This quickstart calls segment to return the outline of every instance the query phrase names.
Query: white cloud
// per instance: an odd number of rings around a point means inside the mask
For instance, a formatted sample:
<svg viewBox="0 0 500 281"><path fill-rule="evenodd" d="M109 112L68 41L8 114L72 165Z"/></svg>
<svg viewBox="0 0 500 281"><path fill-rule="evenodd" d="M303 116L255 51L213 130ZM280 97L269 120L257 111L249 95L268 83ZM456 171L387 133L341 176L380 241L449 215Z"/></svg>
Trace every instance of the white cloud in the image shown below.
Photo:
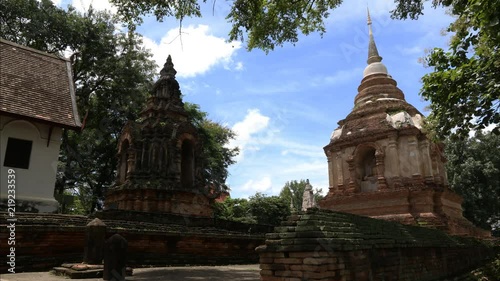
<svg viewBox="0 0 500 281"><path fill-rule="evenodd" d="M301 156L317 158L321 158L325 157L322 147L314 145L306 144L290 141L282 139L276 139L272 142L275 144L283 147L283 150L281 152L282 155L292 155L290 154Z"/></svg>
<svg viewBox="0 0 500 281"><path fill-rule="evenodd" d="M272 181L270 176L266 175L260 179L247 181L242 187L241 190L248 192L248 191L252 192L252 194L256 192L264 192L269 190L272 186Z"/></svg>
<svg viewBox="0 0 500 281"><path fill-rule="evenodd" d="M62 1L63 0L51 0L55 6L60 6Z"/></svg>
<svg viewBox="0 0 500 281"><path fill-rule="evenodd" d="M236 70L240 71L244 69L243 64L241 61L239 62L237 62L235 67L235 71Z"/></svg>
<svg viewBox="0 0 500 281"><path fill-rule="evenodd" d="M230 142L229 147L240 147L240 154L236 157L235 161L240 161L243 159L244 151L247 150L258 150L259 148L254 138L254 135L261 132L268 127L270 118L266 116L262 115L258 109L248 109L247 114L242 121L236 123L232 128L236 135L236 138Z"/></svg>
<svg viewBox="0 0 500 281"><path fill-rule="evenodd" d="M78 11L83 12L87 11L91 5L95 10L101 11L106 10L113 12L111 13L116 13L118 9L107 0L73 0L72 2L72 6L74 6ZM56 2L61 2L61 0L51 0L55 3Z"/></svg>
<svg viewBox="0 0 500 281"><path fill-rule="evenodd" d="M218 65L222 65L225 69L232 70L239 70L243 68L243 62L234 62L233 58L236 54L236 51L241 48L241 42L237 41L230 42L226 42L224 38L218 37L211 34L209 26L205 25L198 25L196 26L191 25L182 28L180 35L178 28L174 28L167 31L158 44L149 38L144 37L144 46L152 51L154 59L161 69L170 53L179 77L192 77L206 72Z"/></svg>

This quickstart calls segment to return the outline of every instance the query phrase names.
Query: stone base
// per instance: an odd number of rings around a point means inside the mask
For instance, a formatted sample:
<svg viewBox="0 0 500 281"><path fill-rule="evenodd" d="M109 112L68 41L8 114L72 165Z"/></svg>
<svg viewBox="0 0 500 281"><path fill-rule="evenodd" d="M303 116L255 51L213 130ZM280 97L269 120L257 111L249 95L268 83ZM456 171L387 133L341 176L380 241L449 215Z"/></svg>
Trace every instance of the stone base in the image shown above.
<svg viewBox="0 0 500 281"><path fill-rule="evenodd" d="M120 189L118 190L111 190L106 196L105 209L110 210L124 210L131 211L154 212L175 214L202 217L213 217L213 210L210 203L210 199L202 194L190 192L149 189Z"/></svg>
<svg viewBox="0 0 500 281"><path fill-rule="evenodd" d="M479 237L489 237L491 234L487 231L478 228L462 216L462 207L461 209L462 198L456 194L448 190L440 191L429 189L417 190L402 189L398 190L391 190L360 193L356 193L348 195L327 195L319 204L321 208L360 215L397 222L410 225L415 225L435 228L443 230L454 235L461 235Z"/></svg>
<svg viewBox="0 0 500 281"><path fill-rule="evenodd" d="M57 275L66 277L72 279L82 279L99 278L103 278L103 271L104 265L94 265L78 263L66 263L58 267L53 267L53 273ZM126 271L126 276L133 276L133 269L127 266Z"/></svg>
<svg viewBox="0 0 500 281"><path fill-rule="evenodd" d="M266 234L265 244L255 248L260 257L261 281L285 281L290 280L326 281L366 281L379 280L393 281L452 280L455 276L480 265L497 254L494 246L472 238L451 236L439 230L404 225L350 214L310 208L305 212L291 216L271 233Z"/></svg>

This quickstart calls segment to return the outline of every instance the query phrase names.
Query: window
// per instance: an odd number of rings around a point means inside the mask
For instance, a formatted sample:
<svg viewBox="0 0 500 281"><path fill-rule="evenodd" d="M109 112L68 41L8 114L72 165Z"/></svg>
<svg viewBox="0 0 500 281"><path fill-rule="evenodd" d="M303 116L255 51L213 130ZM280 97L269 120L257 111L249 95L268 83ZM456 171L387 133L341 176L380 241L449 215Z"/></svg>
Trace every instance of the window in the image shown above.
<svg viewBox="0 0 500 281"><path fill-rule="evenodd" d="M8 138L7 146L4 161L4 166L8 167L17 168L28 169L29 165L32 147L32 141L19 139L15 138Z"/></svg>

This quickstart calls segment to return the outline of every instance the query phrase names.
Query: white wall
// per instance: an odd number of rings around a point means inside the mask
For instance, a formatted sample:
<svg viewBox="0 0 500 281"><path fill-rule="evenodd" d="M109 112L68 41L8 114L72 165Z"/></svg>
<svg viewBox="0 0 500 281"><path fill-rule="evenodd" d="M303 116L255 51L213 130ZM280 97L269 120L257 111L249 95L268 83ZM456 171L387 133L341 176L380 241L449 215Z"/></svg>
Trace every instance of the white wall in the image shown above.
<svg viewBox="0 0 500 281"><path fill-rule="evenodd" d="M4 116L0 116L0 164L1 168L0 181L0 200L4 201L7 196L7 178L9 167L3 167L7 144L8 137L10 137L27 140L31 140L33 144L30 159L29 169L12 168L15 170L16 188L16 203L24 201L35 203L37 209L41 212L51 212L56 211L58 204L53 195L56 176L57 166L62 133L62 129L58 127L53 127L49 144L48 142L50 126L45 124L31 122Z"/></svg>

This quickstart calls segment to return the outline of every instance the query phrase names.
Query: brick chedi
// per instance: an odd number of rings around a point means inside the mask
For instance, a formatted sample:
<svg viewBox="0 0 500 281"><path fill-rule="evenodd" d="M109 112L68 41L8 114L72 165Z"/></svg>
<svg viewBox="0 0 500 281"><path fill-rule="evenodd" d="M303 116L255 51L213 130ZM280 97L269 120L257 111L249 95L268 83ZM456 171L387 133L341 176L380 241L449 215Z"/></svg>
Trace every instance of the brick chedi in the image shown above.
<svg viewBox="0 0 500 281"><path fill-rule="evenodd" d="M427 225L442 228L453 234L479 235L480 231L462 216L462 198L448 188L442 144L431 141L422 130L423 116L417 109L405 101L404 95L388 72L377 49L372 32L370 17L368 13L369 39L368 66L364 69L363 77L354 101L354 109L345 119L338 122L339 126L331 135L330 143L324 147L328 162L329 178L329 191L326 197L318 204L323 208L397 221L409 224Z"/></svg>
<svg viewBox="0 0 500 281"><path fill-rule="evenodd" d="M170 55L160 73L160 78L155 83L145 109L141 113L139 122L128 122L123 129L119 141L118 153L119 161L116 183L108 192L106 196L106 209L128 210L148 212L162 212L183 215L210 217L213 213L209 199L203 191L202 166L202 160L201 156L202 144L198 137L196 128L190 122L181 97L180 85L175 78L176 71L173 66Z"/></svg>

